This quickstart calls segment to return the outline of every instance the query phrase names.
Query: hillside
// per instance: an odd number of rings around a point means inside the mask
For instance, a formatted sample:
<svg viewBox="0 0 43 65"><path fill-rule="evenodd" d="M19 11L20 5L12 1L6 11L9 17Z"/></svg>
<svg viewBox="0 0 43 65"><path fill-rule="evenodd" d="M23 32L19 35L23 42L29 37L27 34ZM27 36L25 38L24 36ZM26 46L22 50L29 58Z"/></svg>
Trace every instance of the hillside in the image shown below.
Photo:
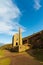
<svg viewBox="0 0 43 65"><path fill-rule="evenodd" d="M43 48L43 30L41 31L33 34L33 35L23 38L23 44L27 44L25 43L31 44L34 48L39 47L39 48ZM27 41L28 41L28 42L27 43Z"/></svg>
<svg viewBox="0 0 43 65"><path fill-rule="evenodd" d="M12 44L6 44L2 46L1 45L0 49L8 49L12 47Z"/></svg>

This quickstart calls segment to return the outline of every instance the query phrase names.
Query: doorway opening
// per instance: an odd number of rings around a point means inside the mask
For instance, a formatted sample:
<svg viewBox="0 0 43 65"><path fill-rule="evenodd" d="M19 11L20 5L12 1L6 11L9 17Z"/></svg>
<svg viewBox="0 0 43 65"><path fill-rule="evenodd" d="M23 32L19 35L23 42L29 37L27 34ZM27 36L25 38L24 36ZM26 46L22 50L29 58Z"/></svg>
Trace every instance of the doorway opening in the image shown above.
<svg viewBox="0 0 43 65"><path fill-rule="evenodd" d="M16 44L17 45L18 45L17 41Z"/></svg>

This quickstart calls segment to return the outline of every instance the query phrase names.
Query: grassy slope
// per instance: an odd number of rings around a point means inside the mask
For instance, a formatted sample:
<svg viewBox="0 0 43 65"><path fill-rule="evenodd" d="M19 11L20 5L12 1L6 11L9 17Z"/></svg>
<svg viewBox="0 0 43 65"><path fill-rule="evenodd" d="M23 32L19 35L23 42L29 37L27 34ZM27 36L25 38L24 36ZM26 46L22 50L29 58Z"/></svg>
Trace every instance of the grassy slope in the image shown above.
<svg viewBox="0 0 43 65"><path fill-rule="evenodd" d="M7 44L2 46L0 48L1 49L5 50L3 49L7 48L11 48L12 46L12 44Z"/></svg>
<svg viewBox="0 0 43 65"><path fill-rule="evenodd" d="M43 62L43 49L37 49L35 52L35 58L38 60Z"/></svg>
<svg viewBox="0 0 43 65"><path fill-rule="evenodd" d="M2 58L6 55L4 55L5 51L4 52L5 48L7 48L11 47L11 44L6 44L8 45L1 46L0 49L0 65L9 65L11 60L9 59L11 58L7 58L1 59Z"/></svg>
<svg viewBox="0 0 43 65"><path fill-rule="evenodd" d="M5 59L0 60L0 65L9 65L10 63L10 59L9 58L5 58Z"/></svg>
<svg viewBox="0 0 43 65"><path fill-rule="evenodd" d="M0 47L0 56L4 56L4 50L7 48L11 48L11 44L7 44Z"/></svg>
<svg viewBox="0 0 43 65"><path fill-rule="evenodd" d="M9 65L11 60L9 59L11 58L7 58L1 59L2 58L4 57L4 52L5 54L4 50L0 50L0 61L0 65Z"/></svg>
<svg viewBox="0 0 43 65"><path fill-rule="evenodd" d="M26 52L31 55L33 57L35 58L33 59L39 60L37 61L43 62L43 49L32 49L29 51Z"/></svg>
<svg viewBox="0 0 43 65"><path fill-rule="evenodd" d="M4 56L4 50L1 50L0 48L0 56Z"/></svg>

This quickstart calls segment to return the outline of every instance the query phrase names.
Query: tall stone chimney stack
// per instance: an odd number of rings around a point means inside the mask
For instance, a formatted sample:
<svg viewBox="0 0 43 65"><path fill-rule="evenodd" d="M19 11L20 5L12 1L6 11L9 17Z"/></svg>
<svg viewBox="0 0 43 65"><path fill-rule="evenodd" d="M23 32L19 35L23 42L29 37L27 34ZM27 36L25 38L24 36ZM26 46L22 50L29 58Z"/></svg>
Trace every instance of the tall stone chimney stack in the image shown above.
<svg viewBox="0 0 43 65"><path fill-rule="evenodd" d="M22 37L21 28L19 26L19 45L22 45Z"/></svg>

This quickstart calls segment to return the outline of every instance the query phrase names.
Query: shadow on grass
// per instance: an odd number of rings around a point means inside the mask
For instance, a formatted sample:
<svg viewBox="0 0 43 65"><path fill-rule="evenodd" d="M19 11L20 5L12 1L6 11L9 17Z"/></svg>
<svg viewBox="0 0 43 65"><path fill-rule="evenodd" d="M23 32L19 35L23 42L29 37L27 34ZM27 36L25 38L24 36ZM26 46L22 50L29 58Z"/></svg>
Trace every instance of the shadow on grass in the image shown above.
<svg viewBox="0 0 43 65"><path fill-rule="evenodd" d="M5 50L9 50L7 51L14 53L18 53L17 49L19 48L17 47L13 47L15 48L10 47L12 48L5 48Z"/></svg>
<svg viewBox="0 0 43 65"><path fill-rule="evenodd" d="M36 59L43 62L43 49L29 49L31 50L27 50L25 51Z"/></svg>

